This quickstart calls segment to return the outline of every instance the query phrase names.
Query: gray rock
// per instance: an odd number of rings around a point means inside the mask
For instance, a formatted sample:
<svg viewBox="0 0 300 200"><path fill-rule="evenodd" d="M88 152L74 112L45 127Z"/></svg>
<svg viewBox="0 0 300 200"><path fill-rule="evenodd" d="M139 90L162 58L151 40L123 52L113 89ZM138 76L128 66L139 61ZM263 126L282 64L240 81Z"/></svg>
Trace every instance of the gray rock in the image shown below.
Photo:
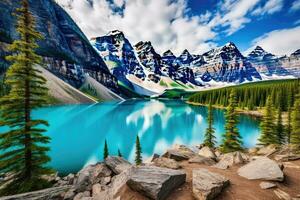
<svg viewBox="0 0 300 200"><path fill-rule="evenodd" d="M268 189L272 188L277 187L277 185L273 183L269 182L261 182L260 185L261 189Z"/></svg>
<svg viewBox="0 0 300 200"><path fill-rule="evenodd" d="M237 151L237 152L228 153L223 155L220 157L220 161L215 165L213 165L217 168L222 169L226 169L231 166L238 164L241 164L247 161L244 159L247 159L246 156L243 156L242 153Z"/></svg>
<svg viewBox="0 0 300 200"><path fill-rule="evenodd" d="M200 149L198 154L201 156L208 157L206 158L216 159L217 157L212 149L206 146L204 146L204 147Z"/></svg>
<svg viewBox="0 0 300 200"><path fill-rule="evenodd" d="M213 199L218 195L220 194L223 189L224 188L229 185L229 179L226 178L218 174L210 172L209 170L205 169L196 169L198 170L193 170L193 181L192 179L193 193L194 197L199 200L208 200Z"/></svg>
<svg viewBox="0 0 300 200"><path fill-rule="evenodd" d="M290 161L299 160L300 158L300 154L286 154L282 155L275 155L274 158L276 161L287 162L285 161Z"/></svg>
<svg viewBox="0 0 300 200"><path fill-rule="evenodd" d="M64 198L62 199L67 200L73 200L73 199L75 196L76 195L75 188L73 188L69 189L64 195Z"/></svg>
<svg viewBox="0 0 300 200"><path fill-rule="evenodd" d="M105 159L105 163L115 174L119 174L128 169L132 166L129 162L121 157L113 156L109 156Z"/></svg>
<svg viewBox="0 0 300 200"><path fill-rule="evenodd" d="M238 169L238 174L243 177L252 180L257 179L261 180L278 181L283 181L284 177L284 175L282 171L276 162L266 157L256 157L255 160L254 160L242 167Z"/></svg>
<svg viewBox="0 0 300 200"><path fill-rule="evenodd" d="M59 187L54 187L42 190L31 192L15 195L9 196L5 196L0 198L2 200L49 200L47 199L55 200L60 199L63 197L64 193L68 191L71 187L72 186L63 186Z"/></svg>
<svg viewBox="0 0 300 200"><path fill-rule="evenodd" d="M257 152L258 155L262 155L269 156L273 154L279 150L277 149L276 145L270 144L272 145L269 145L265 147L260 148Z"/></svg>
<svg viewBox="0 0 300 200"><path fill-rule="evenodd" d="M128 181L127 180L127 185L132 189L152 199L158 200L162 200L167 198L170 193L176 189L185 182L186 177L186 173L182 171L163 168L152 166L140 166L142 167L133 168L132 172Z"/></svg>
<svg viewBox="0 0 300 200"><path fill-rule="evenodd" d="M196 153L187 147L183 145L181 145L175 144L172 149L166 150L168 151L161 156L176 160L177 161L187 160L196 155Z"/></svg>
<svg viewBox="0 0 300 200"><path fill-rule="evenodd" d="M188 160L189 163L194 163L201 164L210 165L208 166L216 164L215 160L213 160L213 159L198 155L197 155L193 157Z"/></svg>
<svg viewBox="0 0 300 200"><path fill-rule="evenodd" d="M163 167L173 169L178 169L182 167L174 160L169 158L161 157L162 158L158 158L153 161L153 164L158 167Z"/></svg>
<svg viewBox="0 0 300 200"><path fill-rule="evenodd" d="M79 172L78 173L78 177L75 181L75 186L76 192L81 192L85 191L90 190L92 189L92 185L96 183L105 184L107 184L107 177L110 177L112 173L111 171L105 164L101 163L98 163L94 165L90 165L84 168Z"/></svg>
<svg viewBox="0 0 300 200"><path fill-rule="evenodd" d="M84 192L78 193L74 198L73 200L92 200L92 197L90 197L90 192L86 191Z"/></svg>
<svg viewBox="0 0 300 200"><path fill-rule="evenodd" d="M160 155L154 153L151 157L150 157L143 163L148 164L149 164L153 162L154 160L160 157Z"/></svg>

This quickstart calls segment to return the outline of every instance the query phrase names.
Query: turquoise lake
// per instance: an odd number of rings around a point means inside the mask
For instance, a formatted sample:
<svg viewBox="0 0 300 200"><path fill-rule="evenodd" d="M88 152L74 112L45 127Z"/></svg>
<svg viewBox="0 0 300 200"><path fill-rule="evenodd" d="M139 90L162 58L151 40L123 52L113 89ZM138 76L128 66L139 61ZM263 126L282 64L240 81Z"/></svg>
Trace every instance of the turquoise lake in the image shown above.
<svg viewBox="0 0 300 200"><path fill-rule="evenodd" d="M104 142L105 138L108 142L109 152L112 155L116 155L119 148L125 158L134 161L135 144L136 134L140 137L144 159L150 156L154 153L161 154L168 148L175 144L184 144L191 147L195 145L200 144L203 140L206 127L207 108L200 106L191 106L181 101L169 100L164 101L154 100L130 100L122 102L107 102L90 105L76 105L54 106L41 109L34 112L34 117L38 117L47 120L50 125L46 134L52 138L50 146L51 150L49 153L52 159L50 165L59 172L64 174L72 172L76 172L86 165L102 160ZM238 127L244 143L245 147L254 147L260 132L258 120L254 118L244 115L240 115ZM214 109L214 126L218 143L220 143L224 129L224 111L219 109Z"/></svg>

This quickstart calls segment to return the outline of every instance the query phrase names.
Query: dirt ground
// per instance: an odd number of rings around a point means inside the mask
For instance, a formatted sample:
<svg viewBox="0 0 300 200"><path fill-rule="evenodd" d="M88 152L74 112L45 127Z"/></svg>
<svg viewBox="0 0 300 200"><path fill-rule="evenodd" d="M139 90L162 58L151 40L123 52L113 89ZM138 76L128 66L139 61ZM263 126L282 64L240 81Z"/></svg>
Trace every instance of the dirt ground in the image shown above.
<svg viewBox="0 0 300 200"><path fill-rule="evenodd" d="M279 189L289 194L292 198L296 198L300 193L300 160L297 161L293 161L289 162L298 167L296 168L285 167L283 171L284 171L285 177L284 181L280 183L276 181L277 188L265 190L261 189L259 185L262 181L258 180L248 180L238 175L237 171L240 166L235 166L230 168L226 170L218 169L213 167L200 164L189 164L187 161L181 162L182 167L187 173L187 179L186 183L179 188L170 195L166 200L194 200L192 193L192 169L204 168L224 176L230 179L230 185L222 191L222 193L215 200L279 200L279 198L275 195L274 190ZM124 188L122 197L120 198L123 200L146 200L146 198L137 193L132 191L128 188Z"/></svg>

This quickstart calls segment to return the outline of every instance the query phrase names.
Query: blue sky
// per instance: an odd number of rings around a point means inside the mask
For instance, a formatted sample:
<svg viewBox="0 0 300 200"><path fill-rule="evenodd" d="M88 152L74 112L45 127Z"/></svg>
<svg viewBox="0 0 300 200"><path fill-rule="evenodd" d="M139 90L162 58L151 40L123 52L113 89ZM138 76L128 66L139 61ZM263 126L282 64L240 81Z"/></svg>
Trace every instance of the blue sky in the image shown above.
<svg viewBox="0 0 300 200"><path fill-rule="evenodd" d="M178 56L184 49L188 49L191 53L200 54L218 46L221 46L230 41L234 42L244 55L257 45L261 46L266 50L278 55L289 54L300 48L300 0L208 0L57 0L66 10L77 23L88 37L93 37L102 36L113 30L117 29L123 31L132 44L142 41L151 41L155 49L160 53L170 49Z"/></svg>
<svg viewBox="0 0 300 200"><path fill-rule="evenodd" d="M228 36L222 32L226 29L219 29L220 37L216 41L218 45L222 45L229 41L233 41L238 46L241 51L246 51L251 45L251 41L265 34L274 30L279 30L283 29L297 27L297 20L300 25L300 9L293 11L291 10L292 4L297 1L289 0L285 1L277 1L282 4L282 8L275 12L274 13L260 16L251 16L251 14L246 15L251 19L252 22L246 23L245 27ZM190 9L190 15L200 15L208 11L213 12L218 9L218 1L214 0L188 0L188 6ZM262 1L259 5L263 5L268 1Z"/></svg>

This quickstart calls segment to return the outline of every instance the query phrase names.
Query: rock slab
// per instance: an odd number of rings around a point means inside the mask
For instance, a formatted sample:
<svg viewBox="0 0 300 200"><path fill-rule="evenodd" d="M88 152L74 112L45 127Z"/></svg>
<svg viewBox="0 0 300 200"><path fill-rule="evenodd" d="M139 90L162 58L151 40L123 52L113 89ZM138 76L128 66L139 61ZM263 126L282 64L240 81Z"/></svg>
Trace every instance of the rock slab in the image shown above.
<svg viewBox="0 0 300 200"><path fill-rule="evenodd" d="M158 158L153 161L153 164L158 167L161 167L173 169L177 169L181 168L181 167L178 162L177 162L174 160L169 158L161 157L162 158Z"/></svg>
<svg viewBox="0 0 300 200"><path fill-rule="evenodd" d="M128 169L132 166L129 162L121 157L113 156L109 156L105 159L105 163L115 174L119 174Z"/></svg>
<svg viewBox="0 0 300 200"><path fill-rule="evenodd" d="M186 173L182 171L163 168L152 166L143 166L132 169L127 185L132 189L152 199L157 200L163 200L167 198L170 193L176 189L185 182L186 178Z"/></svg>
<svg viewBox="0 0 300 200"><path fill-rule="evenodd" d="M256 159L247 164L240 168L239 167L238 173L239 175L250 180L258 180L277 181L283 181L284 177L284 175L278 164L274 161L266 157L256 157Z"/></svg>
<svg viewBox="0 0 300 200"><path fill-rule="evenodd" d="M210 165L208 166L216 164L215 160L213 160L213 159L198 155L197 155L193 157L188 160L189 163L194 163L201 164Z"/></svg>
<svg viewBox="0 0 300 200"><path fill-rule="evenodd" d="M218 195L220 194L223 189L224 188L229 185L229 179L226 178L218 174L210 172L209 170L205 169L196 169L198 170L193 170L193 181L192 179L193 193L194 197L199 200L209 200L213 199Z"/></svg>
<svg viewBox="0 0 300 200"><path fill-rule="evenodd" d="M263 189L268 189L272 188L277 187L277 185L273 183L269 182L261 182L260 184L260 188Z"/></svg>
<svg viewBox="0 0 300 200"><path fill-rule="evenodd" d="M201 156L208 157L206 158L216 159L216 157L217 157L212 149L206 146L204 146L204 147L200 149L198 154Z"/></svg>
<svg viewBox="0 0 300 200"><path fill-rule="evenodd" d="M245 162L246 162L247 158L245 158L246 156L242 153L238 151L236 152L228 153L221 156L220 161L214 166L220 169L225 169L229 168L229 167L237 164L241 164Z"/></svg>

